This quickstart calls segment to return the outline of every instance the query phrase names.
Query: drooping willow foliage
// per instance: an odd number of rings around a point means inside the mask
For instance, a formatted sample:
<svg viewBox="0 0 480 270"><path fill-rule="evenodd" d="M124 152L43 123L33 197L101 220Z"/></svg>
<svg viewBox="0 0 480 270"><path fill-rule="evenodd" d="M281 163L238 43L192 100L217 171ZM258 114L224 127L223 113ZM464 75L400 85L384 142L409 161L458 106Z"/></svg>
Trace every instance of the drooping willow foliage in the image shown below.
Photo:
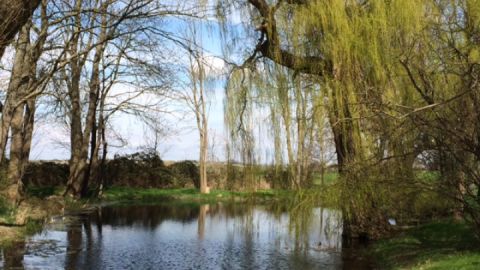
<svg viewBox="0 0 480 270"><path fill-rule="evenodd" d="M426 155L435 160L448 188L444 198L457 204L457 212L465 211L477 221L480 151L479 96L480 0L319 0L312 1L220 1L224 8L230 4L245 8L249 12L242 31L256 45L255 49L246 50L246 61L233 71L227 89L227 121L234 137L243 139L236 142L252 147L254 138L243 131L241 125L261 104L269 109L275 148L280 152L275 155L275 163L289 164L291 174L297 176L301 171L302 158L311 159L312 155L303 155L303 148L310 152L330 133L342 179L338 185L340 193L339 200L353 231L379 232L385 229L388 216L401 215L400 201L405 201L424 184L416 176L413 166L418 155ZM226 37L227 50L243 48ZM300 143L285 154L283 145L291 148L293 139ZM397 198L391 191L404 190Z"/></svg>

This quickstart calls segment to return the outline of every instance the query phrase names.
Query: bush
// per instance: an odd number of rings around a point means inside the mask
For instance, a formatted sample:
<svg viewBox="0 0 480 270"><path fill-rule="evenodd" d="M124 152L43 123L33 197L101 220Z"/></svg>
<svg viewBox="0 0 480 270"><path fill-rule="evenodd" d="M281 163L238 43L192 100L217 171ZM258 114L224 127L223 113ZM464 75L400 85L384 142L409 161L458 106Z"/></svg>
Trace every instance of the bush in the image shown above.
<svg viewBox="0 0 480 270"><path fill-rule="evenodd" d="M175 186L180 187L187 187L192 184L196 189L200 188L200 179L199 170L196 164L192 161L185 161L177 162L172 164L168 167L174 175L175 179Z"/></svg>
<svg viewBox="0 0 480 270"><path fill-rule="evenodd" d="M143 188L153 187L157 188L172 187L175 179L172 173L164 164L160 157L156 153L148 152L144 152L121 156L115 156L115 158L107 163L106 168L106 185L124 186L145 187Z"/></svg>
<svg viewBox="0 0 480 270"><path fill-rule="evenodd" d="M68 178L69 172L69 167L67 163L49 162L32 162L27 165L24 176L24 180L27 185L32 185L38 187L57 186L66 184Z"/></svg>

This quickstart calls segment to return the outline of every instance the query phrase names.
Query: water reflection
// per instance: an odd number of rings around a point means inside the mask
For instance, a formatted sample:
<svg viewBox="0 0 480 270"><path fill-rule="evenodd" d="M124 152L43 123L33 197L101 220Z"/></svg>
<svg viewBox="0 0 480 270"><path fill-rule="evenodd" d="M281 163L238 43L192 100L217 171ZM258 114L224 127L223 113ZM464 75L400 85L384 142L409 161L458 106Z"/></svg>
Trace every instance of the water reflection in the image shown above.
<svg viewBox="0 0 480 270"><path fill-rule="evenodd" d="M341 217L338 212L326 209L317 208L294 218L290 216L285 207L268 205L213 204L206 205L163 204L128 206L104 207L90 214L65 217L62 221L48 225L43 232L32 237L25 242L3 249L0 259L0 268L11 269L320 269L341 269L350 265L351 258L342 254L341 227ZM355 263L355 269L359 269L360 265Z"/></svg>
<svg viewBox="0 0 480 270"><path fill-rule="evenodd" d="M23 258L25 251L26 244L25 241L19 241L21 242L12 243L2 250L2 254L1 258L3 263L3 267L6 269L24 269L23 264ZM1 263L0 266L2 265Z"/></svg>

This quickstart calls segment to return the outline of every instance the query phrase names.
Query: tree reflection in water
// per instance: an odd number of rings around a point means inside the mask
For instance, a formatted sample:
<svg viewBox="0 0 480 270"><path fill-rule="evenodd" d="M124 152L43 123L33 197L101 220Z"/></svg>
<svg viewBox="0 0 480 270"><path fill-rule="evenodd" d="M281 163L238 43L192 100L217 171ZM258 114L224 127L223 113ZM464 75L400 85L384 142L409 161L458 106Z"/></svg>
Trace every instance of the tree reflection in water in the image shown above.
<svg viewBox="0 0 480 270"><path fill-rule="evenodd" d="M26 243L25 241L20 241L12 243L11 243L6 246L6 247L2 249L2 257L1 257L3 264L3 268L6 269L24 269L23 260L24 255L25 251ZM0 266L2 265L0 262Z"/></svg>
<svg viewBox="0 0 480 270"><path fill-rule="evenodd" d="M26 242L43 241L53 237L57 240L58 253L42 257L42 262L52 268L79 269L97 269L112 268L116 269L173 268L188 268L201 269L210 268L253 269L263 268L282 269L340 269L350 264L347 260L353 260L348 256L342 256L341 217L339 213L328 209L312 208L302 215L292 215L285 206L234 204L182 204L136 205L108 207L101 208L87 215L71 217L61 230L58 225L46 227L45 232L35 236ZM3 251L3 264L5 268L23 266L22 259L29 268L38 268L38 259L34 255L24 256L28 251L29 245L21 244Z"/></svg>

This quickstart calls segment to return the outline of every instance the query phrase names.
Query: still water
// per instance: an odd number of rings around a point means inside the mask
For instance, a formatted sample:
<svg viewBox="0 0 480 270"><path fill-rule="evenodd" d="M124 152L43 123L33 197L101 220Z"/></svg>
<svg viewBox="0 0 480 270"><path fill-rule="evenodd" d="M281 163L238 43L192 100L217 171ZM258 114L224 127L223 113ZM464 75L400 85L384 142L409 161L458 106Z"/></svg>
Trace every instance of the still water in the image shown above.
<svg viewBox="0 0 480 270"><path fill-rule="evenodd" d="M200 205L171 204L149 205L107 206L87 214L76 214L52 219L41 232L2 250L0 254L0 269L230 269L368 269L369 265L355 253L356 249L342 246L342 236L341 215L333 210L318 208L310 209L311 213L291 214L283 207L276 205L220 204Z"/></svg>

